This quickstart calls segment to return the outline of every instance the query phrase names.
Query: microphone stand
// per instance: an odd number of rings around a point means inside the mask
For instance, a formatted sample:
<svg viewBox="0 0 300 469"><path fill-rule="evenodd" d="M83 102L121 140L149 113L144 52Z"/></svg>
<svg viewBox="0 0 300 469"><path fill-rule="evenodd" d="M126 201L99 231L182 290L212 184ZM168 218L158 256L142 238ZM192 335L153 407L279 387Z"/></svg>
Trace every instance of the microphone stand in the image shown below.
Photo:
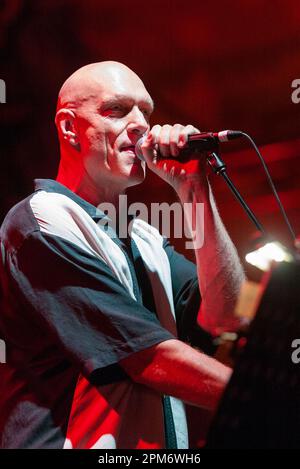
<svg viewBox="0 0 300 469"><path fill-rule="evenodd" d="M226 172L226 166L220 155L218 148L216 151L213 151L207 155L207 161L210 166L215 174L221 175L238 201L246 212L251 220L255 225L258 230L263 234L265 234L265 230L247 204L244 200L232 181L229 177Z"/></svg>

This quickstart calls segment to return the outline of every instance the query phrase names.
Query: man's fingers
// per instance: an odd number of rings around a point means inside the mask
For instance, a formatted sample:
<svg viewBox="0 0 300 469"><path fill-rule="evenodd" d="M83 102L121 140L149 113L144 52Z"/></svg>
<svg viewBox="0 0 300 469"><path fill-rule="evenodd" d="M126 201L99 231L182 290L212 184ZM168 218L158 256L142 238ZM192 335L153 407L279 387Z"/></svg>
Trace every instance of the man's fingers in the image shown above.
<svg viewBox="0 0 300 469"><path fill-rule="evenodd" d="M162 127L161 126L157 124L158 125L153 126L151 130L150 131L150 132L153 136L153 141L155 145L158 142Z"/></svg>
<svg viewBox="0 0 300 469"><path fill-rule="evenodd" d="M180 133L179 140L179 147L184 147L188 141L188 136L192 134L199 133L200 131L200 130L191 125L188 125L184 127Z"/></svg>
<svg viewBox="0 0 300 469"><path fill-rule="evenodd" d="M185 127L179 124L175 124L172 128L170 132L170 150L171 154L173 157L177 157L179 154L179 147L178 149L179 138L181 133L184 128Z"/></svg>
<svg viewBox="0 0 300 469"><path fill-rule="evenodd" d="M171 157L175 158L179 155L180 151L187 143L189 135L200 132L198 129L191 125L184 126L179 124L172 125L166 124L164 126L156 125L150 130L148 135L141 147L146 161L148 165L157 162L157 157L162 156L160 157L166 158Z"/></svg>
<svg viewBox="0 0 300 469"><path fill-rule="evenodd" d="M158 144L159 152L163 157L169 157L170 155L170 133L172 129L172 125L167 124L163 126L162 125L158 141L156 143Z"/></svg>
<svg viewBox="0 0 300 469"><path fill-rule="evenodd" d="M160 132L161 126L159 125L155 125L149 132L146 139L144 141L141 146L141 149L145 160L147 164L147 165L151 166L152 163L156 163L157 159L156 142L158 139Z"/></svg>

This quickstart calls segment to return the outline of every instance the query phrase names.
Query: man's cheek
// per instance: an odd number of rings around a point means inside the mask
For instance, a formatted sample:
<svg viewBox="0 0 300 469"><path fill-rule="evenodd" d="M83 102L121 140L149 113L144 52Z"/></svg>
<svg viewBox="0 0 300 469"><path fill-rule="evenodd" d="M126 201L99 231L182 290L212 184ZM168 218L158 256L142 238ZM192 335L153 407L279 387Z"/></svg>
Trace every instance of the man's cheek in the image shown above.
<svg viewBox="0 0 300 469"><path fill-rule="evenodd" d="M106 143L105 138L102 132L95 129L89 129L88 133L87 134L87 139L91 148L95 151L100 152L98 151L104 152L106 147Z"/></svg>

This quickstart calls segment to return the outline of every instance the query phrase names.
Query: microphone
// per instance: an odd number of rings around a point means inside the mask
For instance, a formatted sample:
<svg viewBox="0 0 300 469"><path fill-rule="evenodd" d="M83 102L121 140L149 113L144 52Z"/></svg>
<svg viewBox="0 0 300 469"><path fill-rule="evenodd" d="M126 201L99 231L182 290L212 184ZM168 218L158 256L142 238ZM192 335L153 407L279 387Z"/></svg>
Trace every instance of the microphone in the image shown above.
<svg viewBox="0 0 300 469"><path fill-rule="evenodd" d="M204 132L193 134L188 136L188 141L186 145L180 152L180 156L187 156L194 152L213 151L218 149L219 143L227 142L234 139L240 138L244 135L242 131L228 130L217 132ZM147 135L143 135L137 142L135 146L135 153L138 158L144 161L144 159L142 151L141 146L147 137Z"/></svg>

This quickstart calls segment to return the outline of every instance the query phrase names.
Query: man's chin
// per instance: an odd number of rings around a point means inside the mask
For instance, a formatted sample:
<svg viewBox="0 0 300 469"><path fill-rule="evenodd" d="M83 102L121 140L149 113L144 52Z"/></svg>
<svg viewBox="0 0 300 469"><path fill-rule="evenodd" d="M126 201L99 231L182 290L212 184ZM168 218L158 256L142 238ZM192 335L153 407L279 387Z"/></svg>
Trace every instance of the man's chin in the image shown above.
<svg viewBox="0 0 300 469"><path fill-rule="evenodd" d="M129 178L128 179L128 187L131 187L135 185L141 184L145 179L145 174L143 173L144 174L140 173L142 174L131 174Z"/></svg>
<svg viewBox="0 0 300 469"><path fill-rule="evenodd" d="M132 165L129 175L128 180L128 182L130 186L139 184L143 182L146 174L145 163L140 161L137 163Z"/></svg>

